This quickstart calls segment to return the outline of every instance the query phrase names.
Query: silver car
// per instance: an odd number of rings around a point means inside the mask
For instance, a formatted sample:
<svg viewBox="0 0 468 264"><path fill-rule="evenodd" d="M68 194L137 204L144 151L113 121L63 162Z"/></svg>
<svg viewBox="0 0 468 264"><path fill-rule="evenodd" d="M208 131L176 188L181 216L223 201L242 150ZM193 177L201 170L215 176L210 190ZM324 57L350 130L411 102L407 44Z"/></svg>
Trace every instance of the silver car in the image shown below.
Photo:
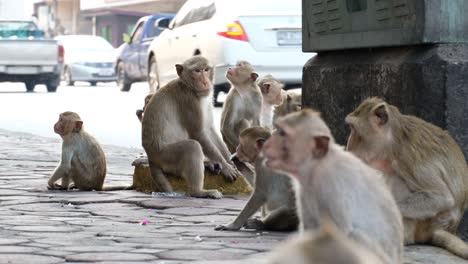
<svg viewBox="0 0 468 264"><path fill-rule="evenodd" d="M54 38L57 40L63 45L65 53L64 60L64 66L62 75L62 79L69 85L74 85L74 81L85 81L94 86L99 82L107 82L116 81L117 77L115 71L115 64L116 52L112 45L106 40L100 36L86 35L65 35Z"/></svg>
<svg viewBox="0 0 468 264"><path fill-rule="evenodd" d="M216 101L217 96L220 91L228 92L229 87L225 75L227 68L235 65L238 60L247 60L254 66L259 75L271 74L289 86L302 85L302 67L314 54L302 52L301 0L238 0L234 1L218 0L188 0L181 8L172 21L162 19L158 21L158 26L167 28L151 44L148 56L148 79L154 90L177 76L174 65L196 54L201 54L209 59L216 67L215 88L214 96Z"/></svg>

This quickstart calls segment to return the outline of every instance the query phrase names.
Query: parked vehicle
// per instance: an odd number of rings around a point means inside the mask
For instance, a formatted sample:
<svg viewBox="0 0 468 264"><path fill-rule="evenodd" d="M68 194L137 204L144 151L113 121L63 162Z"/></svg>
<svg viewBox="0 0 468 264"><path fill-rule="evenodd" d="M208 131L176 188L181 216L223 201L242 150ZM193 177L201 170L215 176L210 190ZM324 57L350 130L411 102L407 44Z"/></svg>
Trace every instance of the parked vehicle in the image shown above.
<svg viewBox="0 0 468 264"><path fill-rule="evenodd" d="M162 30L155 25L158 19L165 18L169 20L173 18L174 14L153 14L155 15L146 16L139 19L136 24L129 40L118 48L119 51L117 56L116 69L118 77L118 85L121 91L129 91L133 82L146 81L148 74L148 59L147 54L149 46L152 40L160 34Z"/></svg>
<svg viewBox="0 0 468 264"><path fill-rule="evenodd" d="M0 20L0 82L8 81L13 82L24 82L27 92L32 92L37 84L45 84L47 88L48 92L55 92L60 82L60 75L62 68L64 53L63 47L59 45L56 40L49 40L44 38L44 32L38 29L37 25L33 21L15 20Z"/></svg>
<svg viewBox="0 0 468 264"><path fill-rule="evenodd" d="M62 78L66 83L68 85L74 85L75 81L85 81L94 86L99 82L107 82L116 81L117 77L115 71L115 62L116 52L112 45L105 39L99 36L87 35L65 35L54 38L57 40L63 45L65 52L64 65L62 74Z"/></svg>
<svg viewBox="0 0 468 264"><path fill-rule="evenodd" d="M214 64L216 72L214 97L216 105L218 93L222 91L227 92L229 88L225 74L228 68L235 65L238 60L247 60L254 66L259 75L271 74L289 86L295 86L302 84L302 66L314 55L302 53L301 0L239 0L235 1L217 0L188 0L181 8L171 22L159 19L158 26L166 29L152 42L148 56L150 70L148 76L149 83L155 89L173 79L177 77L174 65L194 55L200 54L208 58Z"/></svg>

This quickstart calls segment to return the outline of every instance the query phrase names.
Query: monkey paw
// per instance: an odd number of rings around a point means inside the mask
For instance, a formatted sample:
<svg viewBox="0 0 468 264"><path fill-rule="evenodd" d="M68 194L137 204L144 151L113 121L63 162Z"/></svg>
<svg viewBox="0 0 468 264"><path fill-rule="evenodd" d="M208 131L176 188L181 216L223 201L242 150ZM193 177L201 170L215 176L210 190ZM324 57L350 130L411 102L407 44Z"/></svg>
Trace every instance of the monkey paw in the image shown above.
<svg viewBox="0 0 468 264"><path fill-rule="evenodd" d="M230 164L225 164L227 165L223 166L222 171L221 171L224 176L226 180L231 181L231 182L236 180L239 177L243 175L234 167Z"/></svg>
<svg viewBox="0 0 468 264"><path fill-rule="evenodd" d="M62 185L55 183L52 186L50 185L47 186L47 189L50 190L66 190L67 188L62 186Z"/></svg>
<svg viewBox="0 0 468 264"><path fill-rule="evenodd" d="M250 218L252 219L248 219L246 223L245 223L243 227L246 229L247 229L264 230L264 224L262 220L258 218Z"/></svg>
<svg viewBox="0 0 468 264"><path fill-rule="evenodd" d="M209 190L211 191L207 191L207 198L220 199L223 197L222 193L217 190Z"/></svg>
<svg viewBox="0 0 468 264"><path fill-rule="evenodd" d="M215 230L218 231L236 231L240 229L240 227L236 227L231 224L226 224L228 225L219 225L215 227Z"/></svg>
<svg viewBox="0 0 468 264"><path fill-rule="evenodd" d="M221 173L222 169L222 165L220 163L208 161L205 161L204 164L205 168L209 171L215 174L217 174Z"/></svg>

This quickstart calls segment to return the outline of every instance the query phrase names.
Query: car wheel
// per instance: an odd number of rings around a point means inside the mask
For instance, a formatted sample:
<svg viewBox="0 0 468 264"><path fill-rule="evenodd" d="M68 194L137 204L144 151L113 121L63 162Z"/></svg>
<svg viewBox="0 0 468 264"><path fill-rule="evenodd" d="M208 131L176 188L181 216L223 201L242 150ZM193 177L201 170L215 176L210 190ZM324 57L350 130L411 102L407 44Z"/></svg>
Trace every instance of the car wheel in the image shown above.
<svg viewBox="0 0 468 264"><path fill-rule="evenodd" d="M74 80L73 82L72 77L71 71L69 67L66 67L63 74L63 78L66 83L66 85L71 86L75 85L74 84Z"/></svg>
<svg viewBox="0 0 468 264"><path fill-rule="evenodd" d="M123 62L119 62L117 68L117 84L120 90L126 92L130 90L132 82L131 84L131 82L127 76L125 71Z"/></svg>
<svg viewBox="0 0 468 264"><path fill-rule="evenodd" d="M153 93L159 89L159 77L157 71L157 65L155 57L153 57L155 56L151 57L150 65L148 73L148 81L151 94L152 93Z"/></svg>
<svg viewBox="0 0 468 264"><path fill-rule="evenodd" d="M34 81L28 81L24 83L26 87L27 92L33 92L36 84Z"/></svg>
<svg viewBox="0 0 468 264"><path fill-rule="evenodd" d="M91 86L96 86L97 84L97 82L96 81L92 81L90 82Z"/></svg>
<svg viewBox="0 0 468 264"><path fill-rule="evenodd" d="M46 87L48 92L56 92L58 85L59 87L60 81L60 76L57 76L50 79L46 82Z"/></svg>

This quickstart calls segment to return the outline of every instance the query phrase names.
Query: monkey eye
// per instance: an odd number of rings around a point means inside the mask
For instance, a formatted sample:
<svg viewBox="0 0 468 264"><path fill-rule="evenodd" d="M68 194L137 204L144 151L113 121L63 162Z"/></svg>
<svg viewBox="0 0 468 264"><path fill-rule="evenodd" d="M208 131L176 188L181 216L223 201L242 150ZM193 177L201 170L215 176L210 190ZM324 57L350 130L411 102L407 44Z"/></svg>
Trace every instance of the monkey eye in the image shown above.
<svg viewBox="0 0 468 264"><path fill-rule="evenodd" d="M285 137L287 135L285 131L282 129L278 128L278 133L281 137Z"/></svg>
<svg viewBox="0 0 468 264"><path fill-rule="evenodd" d="M210 71L210 68L208 67L203 70L206 72Z"/></svg>
<svg viewBox="0 0 468 264"><path fill-rule="evenodd" d="M203 71L200 69L194 69L193 71L197 73L201 73Z"/></svg>

